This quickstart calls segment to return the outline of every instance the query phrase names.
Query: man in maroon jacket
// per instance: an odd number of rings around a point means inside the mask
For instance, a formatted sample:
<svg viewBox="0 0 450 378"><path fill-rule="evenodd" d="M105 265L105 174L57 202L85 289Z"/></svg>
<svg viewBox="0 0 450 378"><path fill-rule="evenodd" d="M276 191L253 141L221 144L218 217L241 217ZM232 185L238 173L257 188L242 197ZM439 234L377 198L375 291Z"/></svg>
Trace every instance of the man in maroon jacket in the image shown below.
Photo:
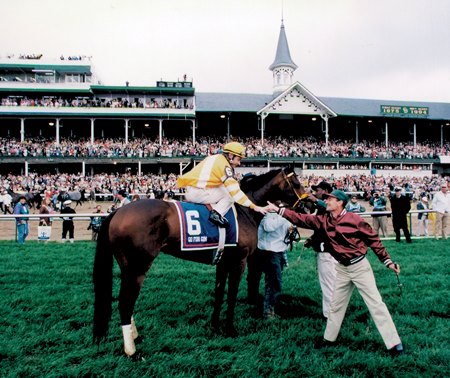
<svg viewBox="0 0 450 378"><path fill-rule="evenodd" d="M333 296L323 339L316 343L317 348L334 345L338 335L354 286L357 288L368 308L376 326L390 354L394 356L402 354L404 349L390 314L377 288L374 275L369 261L365 257L369 246L383 264L397 274L401 271L399 266L392 262L378 235L366 221L356 214L347 212L344 207L348 201L348 197L343 191L335 190L330 194L325 195L327 213L323 215L313 215L299 214L294 211L269 204L268 210L277 212L295 225L319 232L322 240L322 248L330 253L338 262L336 269L337 273Z"/></svg>

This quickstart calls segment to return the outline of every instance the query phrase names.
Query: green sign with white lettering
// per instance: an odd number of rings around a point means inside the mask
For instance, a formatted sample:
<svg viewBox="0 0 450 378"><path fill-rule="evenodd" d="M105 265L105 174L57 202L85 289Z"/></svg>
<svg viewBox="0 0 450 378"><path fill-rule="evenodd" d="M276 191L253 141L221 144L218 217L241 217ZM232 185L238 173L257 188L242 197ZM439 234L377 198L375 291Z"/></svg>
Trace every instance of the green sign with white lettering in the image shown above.
<svg viewBox="0 0 450 378"><path fill-rule="evenodd" d="M380 105L380 113L383 115L397 116L416 117L429 117L429 107L409 106L385 105Z"/></svg>

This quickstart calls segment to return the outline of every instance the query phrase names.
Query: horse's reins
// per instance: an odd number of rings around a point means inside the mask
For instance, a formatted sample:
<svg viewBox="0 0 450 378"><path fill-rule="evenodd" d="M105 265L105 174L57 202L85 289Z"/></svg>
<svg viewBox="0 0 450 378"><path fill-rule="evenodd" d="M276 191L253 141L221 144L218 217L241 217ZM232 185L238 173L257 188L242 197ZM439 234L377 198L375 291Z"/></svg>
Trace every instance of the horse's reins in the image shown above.
<svg viewBox="0 0 450 378"><path fill-rule="evenodd" d="M308 194L306 193L300 195L294 187L292 183L289 178L296 174L293 172L290 173L286 175L286 174L283 169L283 174L285 179L288 184L290 189L294 192L297 197L297 200L292 207L295 209L300 201L301 201L308 197Z"/></svg>

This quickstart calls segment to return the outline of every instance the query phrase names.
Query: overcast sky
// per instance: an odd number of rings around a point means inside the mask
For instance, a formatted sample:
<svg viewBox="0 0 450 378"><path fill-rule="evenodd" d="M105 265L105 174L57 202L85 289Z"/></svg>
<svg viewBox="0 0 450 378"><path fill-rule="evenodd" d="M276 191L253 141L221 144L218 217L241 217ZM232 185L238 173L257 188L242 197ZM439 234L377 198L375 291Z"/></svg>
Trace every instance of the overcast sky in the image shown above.
<svg viewBox="0 0 450 378"><path fill-rule="evenodd" d="M157 80L176 81L186 75L194 80L194 86L198 92L215 92L272 93L272 74L267 67L274 61L283 7L284 22L292 59L299 67L295 72L295 79L317 96L386 99L414 101L450 102L450 0L283 0L263 0L17 0L0 0L2 12L0 27L0 55L43 53L46 57L57 58L61 55L92 55L94 67L103 84L122 85L127 81L136 86L155 86Z"/></svg>

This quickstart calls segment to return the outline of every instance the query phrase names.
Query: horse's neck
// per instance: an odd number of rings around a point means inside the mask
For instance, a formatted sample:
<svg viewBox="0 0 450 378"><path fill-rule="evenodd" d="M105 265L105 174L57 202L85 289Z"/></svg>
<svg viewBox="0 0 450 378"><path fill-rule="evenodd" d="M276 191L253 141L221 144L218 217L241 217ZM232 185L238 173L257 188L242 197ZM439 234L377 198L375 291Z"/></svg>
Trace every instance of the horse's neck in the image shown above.
<svg viewBox="0 0 450 378"><path fill-rule="evenodd" d="M248 192L247 195L251 201L259 206L264 206L266 205L269 198L268 196L268 192L267 188L263 187Z"/></svg>

